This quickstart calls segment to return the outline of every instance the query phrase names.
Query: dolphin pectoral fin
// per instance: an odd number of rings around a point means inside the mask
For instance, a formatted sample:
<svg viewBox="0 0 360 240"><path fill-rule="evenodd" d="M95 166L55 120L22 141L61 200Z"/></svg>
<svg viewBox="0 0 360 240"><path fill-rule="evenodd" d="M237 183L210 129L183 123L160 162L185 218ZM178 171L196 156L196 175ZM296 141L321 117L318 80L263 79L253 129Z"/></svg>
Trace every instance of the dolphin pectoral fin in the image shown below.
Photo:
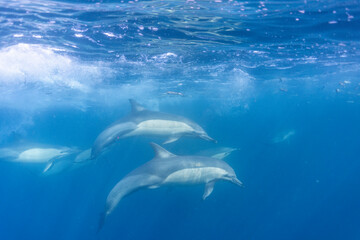
<svg viewBox="0 0 360 240"><path fill-rule="evenodd" d="M153 186L149 186L148 189L156 189L160 187L159 185L151 185Z"/></svg>
<svg viewBox="0 0 360 240"><path fill-rule="evenodd" d="M53 166L54 164L54 160L50 160L45 167L43 171L43 173L45 173L50 170Z"/></svg>
<svg viewBox="0 0 360 240"><path fill-rule="evenodd" d="M210 181L212 182L208 182L205 186L205 190L203 195L202 198L204 200L211 194L214 188L215 181Z"/></svg>
<svg viewBox="0 0 360 240"><path fill-rule="evenodd" d="M181 137L179 136L173 136L171 137L167 140L164 142L162 143L165 144L171 143L176 141Z"/></svg>

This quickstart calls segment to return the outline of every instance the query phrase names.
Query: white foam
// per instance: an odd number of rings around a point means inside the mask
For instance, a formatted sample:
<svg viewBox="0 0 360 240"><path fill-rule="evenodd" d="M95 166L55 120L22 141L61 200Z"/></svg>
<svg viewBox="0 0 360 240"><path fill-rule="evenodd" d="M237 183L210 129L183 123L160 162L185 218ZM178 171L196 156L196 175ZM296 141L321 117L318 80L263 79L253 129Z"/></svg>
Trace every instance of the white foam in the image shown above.
<svg viewBox="0 0 360 240"><path fill-rule="evenodd" d="M32 35L32 37L39 39L43 38L42 37L41 35L34 35L36 34Z"/></svg>
<svg viewBox="0 0 360 240"><path fill-rule="evenodd" d="M178 55L177 54L170 52L166 52L168 53L165 53L158 55L152 57L153 60L157 61L166 62L168 60L173 59L178 57Z"/></svg>
<svg viewBox="0 0 360 240"><path fill-rule="evenodd" d="M219 114L221 114L230 110L235 107L241 107L246 111L249 107L249 98L255 94L254 87L254 80L249 74L245 72L240 69L234 68L223 80L222 78L223 84L215 84L215 93L213 94L216 99L222 103L221 110L219 107L217 110Z"/></svg>
<svg viewBox="0 0 360 240"><path fill-rule="evenodd" d="M0 109L3 110L12 121L3 122L0 131L0 142L3 142L7 136L14 133L19 134L25 134L26 130L25 127L33 124L33 116L44 110L58 106L76 108L81 110L86 109L88 99L95 86L102 82L107 75L108 70L102 63L98 62L93 63L82 62L75 58L66 55L65 49L56 49L41 45L23 44L19 44L0 49Z"/></svg>
<svg viewBox="0 0 360 240"><path fill-rule="evenodd" d="M117 79L123 79L122 71L126 70L129 66L137 68L143 66L137 62L128 61L125 57L119 62L114 63L119 67L114 67L113 63L106 63L99 61L88 62L67 55L68 50L41 45L23 44L15 45L0 49L0 90L1 94L0 103L0 107L19 110L28 113L47 108L57 106L75 108L82 110L86 110L89 105L95 105L100 106L104 105L111 106L118 105L122 100L126 101L127 98L137 98L139 101L151 95L158 87L157 81L150 77L147 77L146 73L141 74L145 76L138 80L130 83L117 81ZM107 85L112 82L116 84Z"/></svg>
<svg viewBox="0 0 360 240"><path fill-rule="evenodd" d="M90 104L101 105L109 98L113 95L122 95L118 92L115 93L116 86L109 91L102 84L105 79L113 78L115 72L108 65L102 62L85 62L70 56L66 55L67 50L58 48L53 48L41 45L19 44L0 49L0 109L8 109L19 113L20 116L12 121L10 126L4 126L0 133L4 134L8 134L15 130L17 132L21 130L22 126L32 124L32 117L40 111L45 111L52 108L63 107L86 111Z"/></svg>
<svg viewBox="0 0 360 240"><path fill-rule="evenodd" d="M0 50L0 84L13 85L39 84L43 86L52 86L65 87L85 92L89 91L91 86L97 82L101 75L100 69L96 66L82 64L67 56L57 53L51 48L39 45L23 44L18 44Z"/></svg>
<svg viewBox="0 0 360 240"><path fill-rule="evenodd" d="M115 34L111 32L103 32L103 34L109 37L115 37Z"/></svg>

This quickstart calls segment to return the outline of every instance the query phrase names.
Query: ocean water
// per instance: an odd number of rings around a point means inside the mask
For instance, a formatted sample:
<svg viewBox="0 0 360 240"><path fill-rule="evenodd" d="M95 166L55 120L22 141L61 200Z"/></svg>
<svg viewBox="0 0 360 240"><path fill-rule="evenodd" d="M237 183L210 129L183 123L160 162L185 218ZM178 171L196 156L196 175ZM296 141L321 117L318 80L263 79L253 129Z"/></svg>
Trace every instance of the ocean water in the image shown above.
<svg viewBox="0 0 360 240"><path fill-rule="evenodd" d="M328 239L360 239L360 1L356 0L248 1L161 1L1 0L0 13L0 239L249 239L253 240L272 239ZM106 221L101 231L97 232L100 215L103 211L107 196L116 183L132 170L154 157L149 142L161 143L167 139L159 137L133 137L119 140L98 160L72 164L73 154L67 157L63 168L46 174L42 173L46 164L16 162L13 154L33 148L68 148L78 152L90 148L101 131L130 112L130 97L150 109L184 116L198 123L217 143L186 137L163 147L178 155L192 155L202 150L223 146L238 148L225 159L244 184L243 189L228 182L218 182L208 199L202 200L204 186L181 186L138 191L123 199Z"/></svg>

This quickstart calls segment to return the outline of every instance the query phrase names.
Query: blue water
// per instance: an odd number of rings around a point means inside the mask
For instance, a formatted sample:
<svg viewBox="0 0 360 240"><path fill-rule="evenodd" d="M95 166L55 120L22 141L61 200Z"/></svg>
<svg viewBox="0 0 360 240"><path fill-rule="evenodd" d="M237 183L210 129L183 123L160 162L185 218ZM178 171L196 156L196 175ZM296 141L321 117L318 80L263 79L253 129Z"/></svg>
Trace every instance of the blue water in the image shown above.
<svg viewBox="0 0 360 240"><path fill-rule="evenodd" d="M98 134L110 124L131 112L128 98L135 99L149 109L185 116L200 124L219 144L185 137L164 147L181 156L217 146L240 148L225 159L246 187L241 188L228 182L218 182L208 199L202 202L203 186L189 186L139 191L123 199L107 220L102 230L97 234L98 221L108 194L115 184L129 172L154 157L149 141L163 143L164 138L136 137L120 140L100 160L45 176L37 166L0 160L0 239L285 239L360 239L360 30L360 0L246 1L84 1L0 0L0 149L16 149L31 146L65 146L84 150L91 147Z"/></svg>

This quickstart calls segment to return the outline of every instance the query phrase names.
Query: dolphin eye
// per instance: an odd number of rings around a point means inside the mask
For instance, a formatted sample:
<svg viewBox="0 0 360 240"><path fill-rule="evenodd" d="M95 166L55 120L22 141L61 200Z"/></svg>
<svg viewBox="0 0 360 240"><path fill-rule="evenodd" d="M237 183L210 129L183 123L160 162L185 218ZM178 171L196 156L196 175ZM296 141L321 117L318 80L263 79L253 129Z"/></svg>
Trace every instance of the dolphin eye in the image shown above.
<svg viewBox="0 0 360 240"><path fill-rule="evenodd" d="M234 177L228 173L227 172L224 176L224 177L230 179Z"/></svg>

